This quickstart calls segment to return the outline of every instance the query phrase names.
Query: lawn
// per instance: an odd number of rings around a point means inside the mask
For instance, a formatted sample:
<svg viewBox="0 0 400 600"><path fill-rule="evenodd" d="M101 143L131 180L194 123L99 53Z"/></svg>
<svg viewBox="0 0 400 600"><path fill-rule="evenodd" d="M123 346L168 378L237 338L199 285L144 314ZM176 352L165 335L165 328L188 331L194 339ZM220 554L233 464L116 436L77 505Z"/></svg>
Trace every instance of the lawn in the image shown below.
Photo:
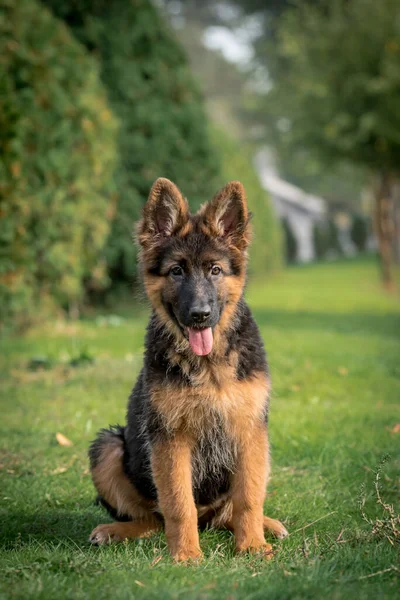
<svg viewBox="0 0 400 600"><path fill-rule="evenodd" d="M99 427L124 421L126 401L141 364L147 310L133 301L130 309L123 312L124 319L90 317L77 323L50 322L21 337L7 338L1 342L0 505L0 598L112 598L253 599L320 598L394 598L399 592L399 539L390 528L390 516L376 500L375 481L382 456L391 455L380 470L380 494L399 513L400 431L400 361L400 297L386 294L379 288L375 263L366 260L292 268L277 277L250 283L247 295L263 334L269 355L273 384L270 424L273 470L264 512L283 521L291 535L281 542L272 541L276 556L269 563L258 557L235 557L231 533L206 531L200 535L205 557L201 565L174 565L168 557L164 535L111 547L93 548L86 542L92 527L108 520L102 510L93 504L94 493L87 467L86 448ZM73 443L69 446L60 445L55 437L59 431ZM360 497L364 503L365 519L360 508ZM32 358L45 357L30 365Z"/></svg>

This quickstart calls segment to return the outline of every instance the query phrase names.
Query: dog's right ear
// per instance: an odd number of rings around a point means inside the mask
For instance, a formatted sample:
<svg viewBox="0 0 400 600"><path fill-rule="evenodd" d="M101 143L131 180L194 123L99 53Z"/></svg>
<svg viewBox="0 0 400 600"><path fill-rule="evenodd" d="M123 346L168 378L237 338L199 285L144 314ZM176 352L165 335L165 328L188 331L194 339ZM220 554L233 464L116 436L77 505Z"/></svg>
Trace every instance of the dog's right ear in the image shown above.
<svg viewBox="0 0 400 600"><path fill-rule="evenodd" d="M140 245L144 246L155 243L174 234L187 223L189 216L189 208L187 202L176 185L166 178L158 178L154 183L152 187L147 201L143 210L143 219L138 223L137 236Z"/></svg>

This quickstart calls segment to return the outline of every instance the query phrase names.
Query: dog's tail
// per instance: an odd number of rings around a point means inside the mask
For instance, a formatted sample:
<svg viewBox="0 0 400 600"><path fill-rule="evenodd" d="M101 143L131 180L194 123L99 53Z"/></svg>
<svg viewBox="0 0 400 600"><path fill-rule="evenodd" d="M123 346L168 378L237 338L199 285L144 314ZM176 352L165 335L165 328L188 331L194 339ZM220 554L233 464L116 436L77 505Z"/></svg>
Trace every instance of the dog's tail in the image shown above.
<svg viewBox="0 0 400 600"><path fill-rule="evenodd" d="M113 426L109 426L109 429L101 429L98 433L96 439L92 441L88 452L91 472L98 465L101 458L106 447L111 446L121 446L121 448L125 449L125 427L118 425Z"/></svg>
<svg viewBox="0 0 400 600"><path fill-rule="evenodd" d="M99 465L105 450L111 446L120 448L123 453L125 449L125 427L116 425L114 426L110 426L109 429L100 429L96 438L91 444L88 452L91 472ZM112 506L98 493L95 502L96 505L100 505L105 508L113 519L120 521L131 521L131 516L119 514L116 509Z"/></svg>

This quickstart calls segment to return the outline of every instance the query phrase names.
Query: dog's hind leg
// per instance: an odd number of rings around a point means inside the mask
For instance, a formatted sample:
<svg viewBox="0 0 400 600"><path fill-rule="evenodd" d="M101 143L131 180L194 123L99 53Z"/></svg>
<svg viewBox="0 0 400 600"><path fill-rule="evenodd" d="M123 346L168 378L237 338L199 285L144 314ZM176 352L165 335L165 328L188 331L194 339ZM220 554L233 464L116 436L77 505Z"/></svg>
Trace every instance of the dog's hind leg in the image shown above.
<svg viewBox="0 0 400 600"><path fill-rule="evenodd" d="M124 540L130 538L139 538L148 537L161 528L161 521L154 519L142 520L137 521L123 522L116 522L109 524L102 524L96 527L92 532L88 541L94 545L100 545L123 541Z"/></svg>
<svg viewBox="0 0 400 600"><path fill-rule="evenodd" d="M272 534L279 539L285 538L288 534L288 532L282 523L278 520L274 519L264 516L263 526L264 530Z"/></svg>
<svg viewBox="0 0 400 600"><path fill-rule="evenodd" d="M112 515L121 521L115 523L100 525L94 529L89 538L90 542L94 544L102 544L119 541L133 537L144 537L161 528L162 522L152 511L151 503L147 502L137 491L125 473L123 467L124 443L124 428L117 427L109 430L102 430L97 438L92 444L89 452L91 473L94 484L100 496L100 502L106 505Z"/></svg>
<svg viewBox="0 0 400 600"><path fill-rule="evenodd" d="M207 514L205 518L211 527L218 529L227 529L233 532L232 513L232 504L231 500L227 500L222 506L212 512L212 516L207 519ZM288 534L288 532L282 523L278 520L263 516L263 525L264 531L270 533L279 539L285 538Z"/></svg>

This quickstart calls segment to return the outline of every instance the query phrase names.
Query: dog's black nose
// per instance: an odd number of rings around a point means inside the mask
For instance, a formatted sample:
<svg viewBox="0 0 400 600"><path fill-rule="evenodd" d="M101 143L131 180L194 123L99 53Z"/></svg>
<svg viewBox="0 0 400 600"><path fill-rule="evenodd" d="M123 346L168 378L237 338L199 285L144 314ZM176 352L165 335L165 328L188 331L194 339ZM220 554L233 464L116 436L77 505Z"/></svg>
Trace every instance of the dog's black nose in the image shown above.
<svg viewBox="0 0 400 600"><path fill-rule="evenodd" d="M190 316L193 321L194 322L199 324L203 322L209 317L211 313L211 309L207 304L206 306L193 308L190 312Z"/></svg>

